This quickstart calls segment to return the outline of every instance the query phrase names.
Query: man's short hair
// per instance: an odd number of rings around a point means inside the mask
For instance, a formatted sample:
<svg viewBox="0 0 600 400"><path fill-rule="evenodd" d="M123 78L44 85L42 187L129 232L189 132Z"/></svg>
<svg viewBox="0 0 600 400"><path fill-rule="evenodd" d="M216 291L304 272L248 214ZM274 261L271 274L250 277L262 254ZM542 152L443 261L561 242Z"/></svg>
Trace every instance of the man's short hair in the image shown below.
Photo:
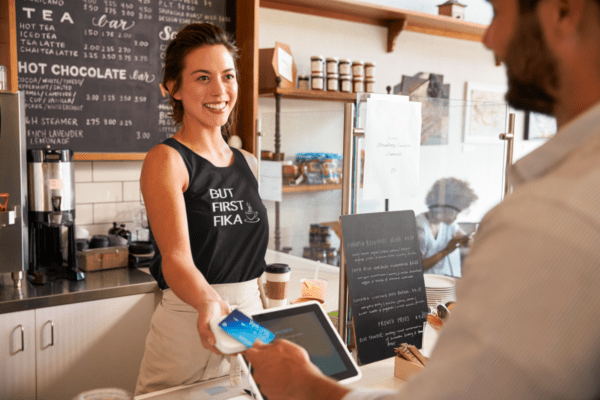
<svg viewBox="0 0 600 400"><path fill-rule="evenodd" d="M524 13L533 11L539 2L541 0L519 0L520 10L521 13ZM600 0L592 0L596 2L599 7L600 5Z"/></svg>

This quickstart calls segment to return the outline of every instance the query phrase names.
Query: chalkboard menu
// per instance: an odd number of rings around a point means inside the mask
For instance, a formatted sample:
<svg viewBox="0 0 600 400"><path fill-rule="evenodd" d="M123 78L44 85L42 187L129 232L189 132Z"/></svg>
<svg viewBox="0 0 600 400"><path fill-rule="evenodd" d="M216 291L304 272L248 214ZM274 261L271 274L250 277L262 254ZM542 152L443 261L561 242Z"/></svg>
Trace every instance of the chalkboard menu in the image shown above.
<svg viewBox="0 0 600 400"><path fill-rule="evenodd" d="M342 216L341 221L351 307L358 358L361 364L366 364L395 356L394 349L404 343L412 344L421 349L423 329L428 309L424 282L421 256L416 227L415 215L413 211L397 211L391 212L348 215Z"/></svg>
<svg viewBox="0 0 600 400"><path fill-rule="evenodd" d="M54 148L67 148L76 152L115 153L145 152L176 132L169 114L171 110L167 98L162 98L159 86L162 76L162 57L167 45L181 27L191 22L210 22L230 32L235 33L235 0L16 0L17 37L19 88L25 95L27 145L29 149L44 148L47 144Z"/></svg>

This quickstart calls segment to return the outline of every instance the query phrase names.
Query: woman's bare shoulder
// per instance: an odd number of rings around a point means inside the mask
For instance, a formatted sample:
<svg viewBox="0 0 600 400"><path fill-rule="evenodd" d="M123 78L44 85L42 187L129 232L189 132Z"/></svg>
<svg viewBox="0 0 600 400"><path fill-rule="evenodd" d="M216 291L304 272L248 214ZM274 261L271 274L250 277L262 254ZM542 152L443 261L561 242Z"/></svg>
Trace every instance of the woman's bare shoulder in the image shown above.
<svg viewBox="0 0 600 400"><path fill-rule="evenodd" d="M141 177L142 181L146 180L155 182L158 180L164 182L183 183L182 178L187 182L187 171L183 160L178 152L171 147L163 144L160 144L153 147L146 155L142 166Z"/></svg>

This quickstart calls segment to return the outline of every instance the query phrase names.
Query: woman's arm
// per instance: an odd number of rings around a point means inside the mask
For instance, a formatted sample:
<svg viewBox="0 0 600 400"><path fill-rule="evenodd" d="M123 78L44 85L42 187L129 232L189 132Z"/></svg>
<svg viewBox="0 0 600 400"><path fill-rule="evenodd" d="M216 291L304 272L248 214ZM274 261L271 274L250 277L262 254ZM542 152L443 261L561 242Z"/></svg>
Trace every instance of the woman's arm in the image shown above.
<svg viewBox="0 0 600 400"><path fill-rule="evenodd" d="M187 188L189 179L188 172L179 154L173 149L164 145L158 145L147 154L142 169L140 183L149 222L152 232L162 256L162 271L167 284L180 299L199 311L198 328L203 346L215 352L219 352L214 347L214 337L208 324L211 318L229 313L229 307L211 287L195 265L192 257L188 229L188 224L183 193Z"/></svg>
<svg viewBox="0 0 600 400"><path fill-rule="evenodd" d="M464 237L454 237L450 240L445 248L439 252L436 253L430 257L422 260L422 265L424 271L432 268L439 262L458 248L467 245L469 241L469 237Z"/></svg>

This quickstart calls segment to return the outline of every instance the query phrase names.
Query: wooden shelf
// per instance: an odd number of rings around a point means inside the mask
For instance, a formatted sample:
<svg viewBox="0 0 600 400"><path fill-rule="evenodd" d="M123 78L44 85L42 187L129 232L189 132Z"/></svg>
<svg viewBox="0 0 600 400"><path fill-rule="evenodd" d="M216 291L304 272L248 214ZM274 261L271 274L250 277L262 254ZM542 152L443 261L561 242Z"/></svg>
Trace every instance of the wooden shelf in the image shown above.
<svg viewBox="0 0 600 400"><path fill-rule="evenodd" d="M434 15L352 0L260 0L260 7L268 8L362 23L386 27L388 28L387 51L392 52L398 35L404 30L472 41L480 41L487 27L486 25L459 20L444 16Z"/></svg>
<svg viewBox="0 0 600 400"><path fill-rule="evenodd" d="M333 184L311 185L283 186L282 189L282 193L293 193L304 192L319 191L336 190L340 190L342 187L341 183L339 184Z"/></svg>
<svg viewBox="0 0 600 400"><path fill-rule="evenodd" d="M329 91L304 89L286 88L274 88L272 89L263 89L259 90L259 97L275 97L275 94L281 94L283 98L294 99L298 99L328 101L351 103L356 101L357 93L352 93Z"/></svg>
<svg viewBox="0 0 600 400"><path fill-rule="evenodd" d="M145 159L146 153L75 153L73 157L75 161L142 161Z"/></svg>

